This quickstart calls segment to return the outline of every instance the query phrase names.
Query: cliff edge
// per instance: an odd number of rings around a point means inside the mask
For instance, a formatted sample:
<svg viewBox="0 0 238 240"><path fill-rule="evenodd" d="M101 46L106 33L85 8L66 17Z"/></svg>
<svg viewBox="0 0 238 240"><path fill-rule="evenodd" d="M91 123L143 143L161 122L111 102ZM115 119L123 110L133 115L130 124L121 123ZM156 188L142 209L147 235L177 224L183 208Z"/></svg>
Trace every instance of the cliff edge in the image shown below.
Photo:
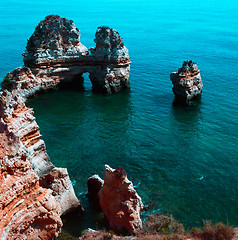
<svg viewBox="0 0 238 240"><path fill-rule="evenodd" d="M54 89L62 83L67 84L82 84L83 80L82 76L83 72L89 72L93 87L99 91L107 93L116 92L124 88L129 88L129 81L130 59L128 53L118 33L114 30L107 27L99 27L95 37L96 47L89 50L80 42L80 32L75 26L72 21L55 15L49 15L38 24L33 34L28 41L24 56L24 66L18 68L7 74L2 83L2 89L0 93L0 240L15 239L52 239L58 236L62 225L61 216L76 208L82 212L83 208L76 196L66 168L56 168L51 162L47 154L45 144L41 137L33 109L26 106L27 99L40 91Z"/></svg>

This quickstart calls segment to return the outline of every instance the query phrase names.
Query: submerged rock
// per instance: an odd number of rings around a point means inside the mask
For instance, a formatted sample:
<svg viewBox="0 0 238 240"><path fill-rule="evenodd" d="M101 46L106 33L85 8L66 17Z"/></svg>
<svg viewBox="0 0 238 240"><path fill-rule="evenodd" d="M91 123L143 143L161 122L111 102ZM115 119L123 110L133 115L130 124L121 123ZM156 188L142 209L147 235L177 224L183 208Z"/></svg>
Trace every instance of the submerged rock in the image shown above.
<svg viewBox="0 0 238 240"><path fill-rule="evenodd" d="M55 78L64 83L70 83L83 87L83 79L82 74L88 72L94 90L105 93L117 92L125 88L129 88L130 86L129 80L130 64L130 59L127 48L124 45L118 32L108 27L98 27L95 36L96 47L88 49L80 42L80 32L75 26L73 21L54 15L48 16L37 25L33 34L28 41L25 52L23 53L25 65L31 68L35 75L34 76Z"/></svg>
<svg viewBox="0 0 238 240"><path fill-rule="evenodd" d="M140 216L140 214L143 208L143 204L141 199L134 188L132 182L128 180L126 173L122 168L113 169L106 165L105 167L104 180L104 184L98 194L99 198L100 205L103 212L109 223L110 227L119 232L126 230L132 234L135 233L142 228L142 222Z"/></svg>
<svg viewBox="0 0 238 240"><path fill-rule="evenodd" d="M200 96L202 92L203 85L200 73L200 71L197 66L197 64L193 62L190 60L191 61L186 61L184 62L182 67L178 69L178 72L175 72L171 73L170 78L173 84L173 91L176 97L183 99L187 102L189 102L192 98Z"/></svg>

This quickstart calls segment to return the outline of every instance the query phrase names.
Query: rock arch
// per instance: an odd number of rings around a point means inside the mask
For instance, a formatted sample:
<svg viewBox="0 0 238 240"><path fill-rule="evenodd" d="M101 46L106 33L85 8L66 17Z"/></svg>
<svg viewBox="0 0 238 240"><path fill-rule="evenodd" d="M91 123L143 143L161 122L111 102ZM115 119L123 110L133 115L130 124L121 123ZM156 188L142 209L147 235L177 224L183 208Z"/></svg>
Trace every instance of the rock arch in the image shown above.
<svg viewBox="0 0 238 240"><path fill-rule="evenodd" d="M124 45L118 32L106 26L98 27L95 36L96 47L87 49L80 41L80 32L70 20L53 15L48 16L37 25L33 34L28 41L25 52L23 53L25 66L29 67L34 72L35 76L46 77L50 77L62 82L69 82L73 80L83 72L89 72L89 77L95 90L105 93L117 92L125 88L130 88L129 78L130 64L130 59L127 48Z"/></svg>
<svg viewBox="0 0 238 240"><path fill-rule="evenodd" d="M0 93L0 239L4 240L11 239L52 239L58 235L62 226L60 216L73 209L83 210L81 204L75 195L74 190L66 169L56 167L51 163L46 151L45 143L41 138L39 127L36 122L33 109L26 106L27 98L34 95L38 91L56 88L61 83L72 83L72 81L82 81L81 76L83 72L89 72L93 86L99 91L107 93L117 92L124 88L129 88L129 82L130 60L127 49L116 31L107 27L98 27L95 37L96 48L88 49L80 43L80 33L71 20L54 15L49 15L38 24L33 34L28 41L26 50L23 54L24 58L24 66L16 69L6 75L2 83L2 89Z"/></svg>

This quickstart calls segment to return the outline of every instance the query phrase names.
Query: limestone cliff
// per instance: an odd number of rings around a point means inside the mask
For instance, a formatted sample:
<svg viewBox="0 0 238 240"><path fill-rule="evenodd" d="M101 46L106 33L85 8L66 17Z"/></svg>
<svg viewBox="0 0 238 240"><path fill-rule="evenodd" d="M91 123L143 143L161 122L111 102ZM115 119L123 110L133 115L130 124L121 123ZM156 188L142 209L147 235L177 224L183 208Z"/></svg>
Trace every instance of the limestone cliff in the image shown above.
<svg viewBox="0 0 238 240"><path fill-rule="evenodd" d="M95 41L97 46L90 51L80 43L80 33L71 20L51 15L40 22L28 42L24 56L25 66L18 68L7 74L2 83L2 89L0 93L0 240L15 239L52 239L58 235L62 226L60 216L73 209L77 208L83 211L81 204L75 195L74 190L66 169L57 168L51 163L47 154L45 144L41 137L38 126L35 120L33 109L26 106L27 98L43 90L54 89L61 83L72 84L77 83L82 85L82 73L89 72L93 86L98 90L109 93L114 91L118 91L129 86L129 80L130 60L127 49L125 48L119 35L115 30L108 28L98 28ZM107 58L102 57L101 52L108 52Z"/></svg>
<svg viewBox="0 0 238 240"><path fill-rule="evenodd" d="M0 240L19 239L51 239L58 235L62 224L58 205L53 196L51 190L40 187L39 182L39 178L30 165L30 158L27 150L18 137L13 132L9 130L7 125L1 118L0 127L0 191Z"/></svg>
<svg viewBox="0 0 238 240"><path fill-rule="evenodd" d="M57 81L46 78L38 78L33 75L30 69L26 67L16 69L8 74L5 78L3 84L4 89L0 93L0 117L1 121L0 132L1 143L0 150L1 163L0 168L0 193L0 239L50 239L57 235L62 225L60 216L75 208L82 208L80 203L75 194L66 169L57 168L51 163L47 154L45 144L41 137L38 126L33 115L33 109L27 107L25 104L27 97L34 95L37 91L56 87ZM50 178L49 175L57 176Z"/></svg>

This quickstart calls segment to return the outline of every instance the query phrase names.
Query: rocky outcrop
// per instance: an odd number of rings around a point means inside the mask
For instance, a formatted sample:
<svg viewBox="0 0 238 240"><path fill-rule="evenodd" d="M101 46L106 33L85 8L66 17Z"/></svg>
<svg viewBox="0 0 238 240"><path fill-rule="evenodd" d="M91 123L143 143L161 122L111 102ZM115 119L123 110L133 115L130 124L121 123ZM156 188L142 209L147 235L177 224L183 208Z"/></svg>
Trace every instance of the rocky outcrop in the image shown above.
<svg viewBox="0 0 238 240"><path fill-rule="evenodd" d="M143 204L139 196L133 186L132 182L128 180L126 173L122 168L113 169L106 165L105 167L104 182L103 186L98 194L99 198L100 205L103 212L109 223L110 227L119 232L126 230L132 234L135 233L142 228L142 224L140 214L143 208Z"/></svg>
<svg viewBox="0 0 238 240"><path fill-rule="evenodd" d="M89 76L93 84L99 91L111 93L112 92L117 92L124 88L130 88L129 78L130 66L130 59L127 48L124 45L120 36L118 32L105 26L103 27L98 27L97 31L95 35L95 39L96 47L90 49L91 55L87 57L92 58L92 61L100 65L90 70L89 69L90 74Z"/></svg>
<svg viewBox="0 0 238 240"><path fill-rule="evenodd" d="M87 49L80 41L80 31L77 29L72 21L54 15L50 15L40 22L36 28L33 34L28 41L25 53L23 53L25 65L31 68L34 73L37 77L48 77L57 79L64 83L70 82L80 87L83 85L83 79L82 74L88 72L92 83L93 89L105 93L117 92L125 88L130 88L129 78L130 64L130 59L127 48L125 47L119 34L115 30L108 27L98 27L95 37L96 48Z"/></svg>
<svg viewBox="0 0 238 240"><path fill-rule="evenodd" d="M178 72L175 72L171 73L170 78L173 84L173 91L175 95L176 96L183 99L187 102L189 102L192 98L200 96L202 92L203 85L201 77L200 72L196 64L191 61L185 61L182 67L178 69Z"/></svg>
<svg viewBox="0 0 238 240"><path fill-rule="evenodd" d="M57 168L51 163L47 154L45 144L41 137L38 126L33 115L33 110L25 105L27 98L33 95L38 91L53 88L58 84L58 80L47 78L40 78L33 75L30 69L26 67L16 69L8 74L5 78L2 85L3 89L0 94L0 165L0 239L52 239L57 236L62 226L62 222L60 216L75 208L82 208L80 203L75 194L66 169Z"/></svg>
<svg viewBox="0 0 238 240"><path fill-rule="evenodd" d="M73 187L71 182L66 168L58 168L54 167L50 172L44 175L40 178L40 185L43 187L48 188L52 190L52 194L57 202L59 207L59 211L60 215L66 214L71 211L77 209L77 211L83 213L83 209L80 202L79 201L76 196L75 196Z"/></svg>
<svg viewBox="0 0 238 240"><path fill-rule="evenodd" d="M62 226L62 222L60 218L59 207L52 194L52 191L41 187L39 183L39 178L35 172L32 169L30 162L30 157L26 148L18 136L16 136L14 132L10 131L7 124L1 118L0 127L0 240L19 239L52 239L57 236Z"/></svg>
<svg viewBox="0 0 238 240"><path fill-rule="evenodd" d="M80 42L80 31L77 29L72 21L65 18L62 18L56 15L49 15L37 25L33 34L28 41L25 52L23 53L25 65L30 66L37 66L41 67L49 65L55 63L65 62L68 60L72 60L73 57L76 60L80 60L82 56L87 55L88 51L86 47Z"/></svg>

